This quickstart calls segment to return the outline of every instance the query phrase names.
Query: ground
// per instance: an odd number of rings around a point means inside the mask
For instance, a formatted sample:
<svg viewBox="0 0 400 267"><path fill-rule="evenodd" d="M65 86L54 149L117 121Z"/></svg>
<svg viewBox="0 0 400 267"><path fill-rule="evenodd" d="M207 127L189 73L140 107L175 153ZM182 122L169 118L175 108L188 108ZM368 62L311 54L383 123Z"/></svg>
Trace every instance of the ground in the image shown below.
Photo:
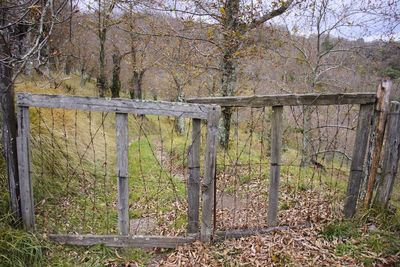
<svg viewBox="0 0 400 267"><path fill-rule="evenodd" d="M208 246L198 242L192 245L181 247L163 258L152 263L153 266L356 266L365 265L396 266L400 259L400 238L385 226L373 221L364 221L360 218L353 221L346 221L340 218L337 213L333 211L330 199L321 199L318 193L308 190L302 192L296 199L298 205L281 214L280 223L290 226L285 230L281 230L268 234L228 240ZM398 232L399 222L397 217L396 225ZM392 215L391 220L396 220Z"/></svg>
<svg viewBox="0 0 400 267"><path fill-rule="evenodd" d="M48 233L55 232L116 233L116 191L113 159L115 134L112 117L105 119L104 114L77 114L72 111L48 111L31 110L32 131L34 135L32 142L33 173L37 179L35 194L38 230L35 235L10 227L11 215L0 216L0 266L267 266L271 265L282 266L355 266L366 265L394 266L400 262L400 211L361 210L353 220L343 220L341 207L348 175L348 170L342 159L330 160L331 169L299 168L290 164L282 166L282 181L280 191L279 230L267 234L204 244L198 242L172 250L113 249L102 246L84 247L67 246L53 243L48 240ZM133 117L129 117L130 137L129 158L131 163L129 171L131 177L130 212L132 234L142 234L152 232L167 234L181 234L185 232L186 219L185 184L187 161L188 134L178 135L172 131L173 121L150 116ZM245 125L236 127L235 136L244 141L236 144L232 150L218 155L217 229L265 227L266 193L269 160L263 142L264 131L247 139L248 133ZM20 83L16 89L40 93L65 93L65 88L53 89L52 84L39 80ZM293 143L292 129L286 129L284 155L284 162L295 162L298 150ZM65 82L71 94L93 95L94 85L90 83L84 88L79 88L79 77L74 76ZM7 208L6 182L4 172L1 172L0 206L2 214ZM395 207L399 207L400 200L397 187L392 203ZM5 169L2 161L0 168Z"/></svg>

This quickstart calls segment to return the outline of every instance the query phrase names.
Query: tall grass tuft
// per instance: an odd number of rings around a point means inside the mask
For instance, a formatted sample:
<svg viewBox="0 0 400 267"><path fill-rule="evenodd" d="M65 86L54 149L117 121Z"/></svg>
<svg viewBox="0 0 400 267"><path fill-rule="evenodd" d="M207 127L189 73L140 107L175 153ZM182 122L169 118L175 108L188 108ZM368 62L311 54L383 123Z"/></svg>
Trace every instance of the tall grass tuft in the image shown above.
<svg viewBox="0 0 400 267"><path fill-rule="evenodd" d="M12 227L12 217L9 211L9 199L7 187L7 174L4 159L1 155L0 158L0 267L36 266L43 266L43 254L46 247L36 236L21 229L16 229Z"/></svg>
<svg viewBox="0 0 400 267"><path fill-rule="evenodd" d="M4 267L35 266L42 266L44 259L44 252L48 247L34 235L23 230L15 229L5 223L0 226L0 265ZM0 219L4 221L4 217Z"/></svg>

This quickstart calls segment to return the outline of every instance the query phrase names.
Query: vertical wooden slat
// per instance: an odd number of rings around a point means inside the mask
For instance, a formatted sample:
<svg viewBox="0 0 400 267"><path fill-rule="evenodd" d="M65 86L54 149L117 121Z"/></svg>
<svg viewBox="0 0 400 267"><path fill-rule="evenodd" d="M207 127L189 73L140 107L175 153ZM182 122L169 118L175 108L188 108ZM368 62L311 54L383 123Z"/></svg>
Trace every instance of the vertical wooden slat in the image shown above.
<svg viewBox="0 0 400 267"><path fill-rule="evenodd" d="M12 64L0 64L0 73L1 77L0 82L0 135L1 133L0 141L2 141L2 156L4 156L6 171L7 169L8 189L10 200L10 208L15 221L20 221L22 217L21 211L18 167L18 161L17 144L16 142L18 134L17 129L17 119L15 107L15 100L13 73L13 68ZM0 45L3 49L4 45ZM4 52L9 53L3 50L1 50Z"/></svg>
<svg viewBox="0 0 400 267"><path fill-rule="evenodd" d="M129 235L129 194L128 153L128 115L125 113L116 113L116 137L117 159L117 164L118 190L118 212L119 230L121 235Z"/></svg>
<svg viewBox="0 0 400 267"><path fill-rule="evenodd" d="M214 177L216 169L216 144L218 129L218 122L220 115L220 109L215 108L214 112L210 112L207 122L207 137L206 141L205 164L205 169L204 178L202 181L202 213L201 226L200 239L204 242L210 242L212 237L213 231L213 219L214 189Z"/></svg>
<svg viewBox="0 0 400 267"><path fill-rule="evenodd" d="M29 136L30 132L29 107L18 107L18 135L17 139L18 157L19 181L20 185L21 203L21 210L23 222L24 226L27 231L34 231L35 227L34 212L34 205L32 183L30 165L30 147Z"/></svg>
<svg viewBox="0 0 400 267"><path fill-rule="evenodd" d="M268 198L268 207L267 222L269 227L277 226L278 203L279 193L280 171L281 160L282 140L282 120L283 106L272 106L273 114L272 112L271 135L271 157L270 176L270 180Z"/></svg>
<svg viewBox="0 0 400 267"><path fill-rule="evenodd" d="M199 228L199 205L200 183L200 152L201 130L201 119L193 119L192 134L192 143L190 147L189 154L189 162L188 166L189 170L188 189L188 233L197 233Z"/></svg>
<svg viewBox="0 0 400 267"><path fill-rule="evenodd" d="M367 189L364 201L365 206L368 207L370 203L372 198L377 174L382 151L384 135L387 115L389 108L389 99L392 87L392 81L389 79L383 79L381 83L378 88L377 94L377 98L376 111L377 115L376 129L374 129L376 132L376 139L375 146L373 149L371 160L371 165L367 182Z"/></svg>
<svg viewBox="0 0 400 267"><path fill-rule="evenodd" d="M377 194L375 200L377 205L382 207L386 207L389 201L393 188L395 178L397 174L400 152L400 103L396 101L392 101L390 105L390 112L388 115L387 132L386 132L384 153L383 158L383 167L382 180L378 188Z"/></svg>
<svg viewBox="0 0 400 267"><path fill-rule="evenodd" d="M374 106L373 104L363 104L365 105L360 105L360 109L358 118L358 122L354 145L353 150L351 166L350 174L348 182L347 193L344 206L344 213L345 217L350 218L354 216L356 210L356 206L360 188L364 173L364 162L368 144L368 139L371 123Z"/></svg>

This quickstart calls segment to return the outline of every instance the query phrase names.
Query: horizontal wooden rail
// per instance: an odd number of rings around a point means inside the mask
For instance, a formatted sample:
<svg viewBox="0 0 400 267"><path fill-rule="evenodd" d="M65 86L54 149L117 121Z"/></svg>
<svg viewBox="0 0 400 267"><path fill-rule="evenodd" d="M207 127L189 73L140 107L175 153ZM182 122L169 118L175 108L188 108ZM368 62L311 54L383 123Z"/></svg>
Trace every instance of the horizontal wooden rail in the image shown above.
<svg viewBox="0 0 400 267"><path fill-rule="evenodd" d="M109 235L65 235L51 234L48 238L52 241L72 245L85 246L101 244L112 247L132 247L151 248L155 247L162 248L175 248L180 245L192 243L197 239L194 237L174 237L152 236L131 236Z"/></svg>
<svg viewBox="0 0 400 267"><path fill-rule="evenodd" d="M187 99L187 103L208 104L216 104L221 106L234 107L251 107L280 106L290 106L313 105L334 105L357 104L368 104L375 103L376 99L376 93L342 93L340 94L295 94L273 95L238 96L230 97L204 97Z"/></svg>
<svg viewBox="0 0 400 267"><path fill-rule="evenodd" d="M200 119L207 119L210 111L219 109L219 107L199 104L189 104L173 102L153 101L144 101L125 99L111 99L91 97L71 96L37 94L19 93L17 96L17 105L23 107L35 106L33 107L51 108L74 109L84 110L105 112L132 113L142 115L158 115L184 117Z"/></svg>

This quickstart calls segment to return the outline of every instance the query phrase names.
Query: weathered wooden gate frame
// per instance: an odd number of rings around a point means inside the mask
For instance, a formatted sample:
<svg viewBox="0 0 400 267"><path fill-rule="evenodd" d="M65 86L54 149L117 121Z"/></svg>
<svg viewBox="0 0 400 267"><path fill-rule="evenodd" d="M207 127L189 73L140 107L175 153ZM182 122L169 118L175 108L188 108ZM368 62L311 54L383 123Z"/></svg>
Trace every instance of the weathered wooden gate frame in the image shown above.
<svg viewBox="0 0 400 267"><path fill-rule="evenodd" d="M194 242L198 238L206 242L211 241L213 220L213 200L216 151L216 142L218 122L221 110L219 106L213 105L179 103L155 101L141 101L125 99L109 99L88 97L18 93L17 98L18 130L17 144L18 148L19 179L20 183L22 218L25 229L31 232L35 230L34 205L31 171L30 132L29 107L69 109L104 112L111 112L116 114L116 141L117 155L116 172L118 179L118 223L119 235L49 235L50 239L67 244L82 245L104 244L117 247L133 246L142 247L164 247L171 248L181 244ZM193 122L192 143L189 162L188 195L188 226L187 230L188 236L180 237L156 236L129 236L129 219L128 146L128 113L140 115L155 115L191 118ZM201 191L202 203L200 221L200 147L201 123L202 119L207 122L207 133L205 153L204 177L201 181Z"/></svg>
<svg viewBox="0 0 400 267"><path fill-rule="evenodd" d="M273 231L278 223L278 202L279 192L282 140L282 115L284 106L308 106L331 105L345 105L347 104L360 105L355 141L352 157L347 193L344 205L344 213L346 217L352 217L356 210L356 206L360 187L364 173L364 160L367 152L369 132L371 127L371 122L377 98L376 93L342 93L340 94L300 94L268 95L221 97L205 97L188 99L187 102L201 104L215 104L225 108L235 108L239 107L256 108L272 107L271 136L271 150L270 177L268 197L268 207L266 220L269 228L265 229L243 230L216 231L216 239L234 237L238 237Z"/></svg>

